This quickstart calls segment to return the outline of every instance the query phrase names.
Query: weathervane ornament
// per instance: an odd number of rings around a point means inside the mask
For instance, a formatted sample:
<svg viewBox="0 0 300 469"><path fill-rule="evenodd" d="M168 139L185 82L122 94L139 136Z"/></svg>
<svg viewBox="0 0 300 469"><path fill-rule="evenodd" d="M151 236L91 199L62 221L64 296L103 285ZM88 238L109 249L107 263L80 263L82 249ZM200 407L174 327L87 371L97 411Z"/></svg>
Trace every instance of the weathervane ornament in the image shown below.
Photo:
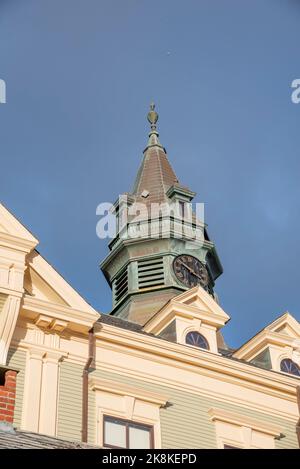
<svg viewBox="0 0 300 469"><path fill-rule="evenodd" d="M156 111L155 110L155 105L156 104L152 103L150 105L150 110L147 116L147 118L149 122L151 125L151 131L156 131L156 124L158 120L158 116L159 117Z"/></svg>

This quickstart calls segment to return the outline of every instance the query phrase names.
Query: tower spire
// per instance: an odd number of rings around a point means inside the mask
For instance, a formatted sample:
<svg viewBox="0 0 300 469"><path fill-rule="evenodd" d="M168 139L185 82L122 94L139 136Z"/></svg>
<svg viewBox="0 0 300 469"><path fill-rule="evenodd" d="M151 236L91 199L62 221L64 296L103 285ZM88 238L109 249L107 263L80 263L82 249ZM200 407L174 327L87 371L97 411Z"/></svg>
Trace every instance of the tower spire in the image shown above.
<svg viewBox="0 0 300 469"><path fill-rule="evenodd" d="M203 244L193 238L195 215L190 219L186 211L186 219L179 210L178 202L186 203L192 200L195 194L186 187L181 185L168 159L166 151L159 141L157 128L158 116L153 102L147 114L147 119L150 125L148 145L144 151L133 189L127 194L128 198L127 209L131 206L134 212L142 216L138 220L127 211L128 219L128 237L118 236L110 243L110 253L101 265L102 270L113 290L113 308L112 315L140 324L144 324L172 298L191 285L183 282L175 272L173 262L178 255L187 255L189 249L193 248L193 262L207 263L210 282L209 287L213 289L214 281L221 272L221 267L213 243L206 238ZM189 274L182 274L183 281L188 275L192 283L201 280L197 275L192 276L191 270L187 269ZM199 227L195 224L197 229L204 231L204 227ZM167 208L167 204L170 208L170 214ZM130 235L135 232L137 236Z"/></svg>
<svg viewBox="0 0 300 469"><path fill-rule="evenodd" d="M169 201L166 193L169 188L179 182L168 160L165 148L161 144L159 140L159 135L157 128L158 114L155 109L155 104L151 103L147 118L150 125L150 130L148 144L144 151L143 160L138 171L132 193L135 196L139 198L143 192L147 192L149 194L146 199L142 197L141 201L144 203L150 204L154 202L160 203Z"/></svg>

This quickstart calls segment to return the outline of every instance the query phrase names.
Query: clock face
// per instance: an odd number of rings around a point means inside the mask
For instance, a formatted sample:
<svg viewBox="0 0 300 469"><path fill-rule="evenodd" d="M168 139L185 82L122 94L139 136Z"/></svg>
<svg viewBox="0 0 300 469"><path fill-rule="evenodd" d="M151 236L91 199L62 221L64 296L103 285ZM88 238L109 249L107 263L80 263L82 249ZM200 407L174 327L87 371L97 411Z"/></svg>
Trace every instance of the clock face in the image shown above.
<svg viewBox="0 0 300 469"><path fill-rule="evenodd" d="M190 288L195 286L200 285L204 288L208 286L209 280L209 276L205 265L196 258L192 256L188 255L180 255L174 259L173 264L173 268L175 275L180 282L186 286Z"/></svg>

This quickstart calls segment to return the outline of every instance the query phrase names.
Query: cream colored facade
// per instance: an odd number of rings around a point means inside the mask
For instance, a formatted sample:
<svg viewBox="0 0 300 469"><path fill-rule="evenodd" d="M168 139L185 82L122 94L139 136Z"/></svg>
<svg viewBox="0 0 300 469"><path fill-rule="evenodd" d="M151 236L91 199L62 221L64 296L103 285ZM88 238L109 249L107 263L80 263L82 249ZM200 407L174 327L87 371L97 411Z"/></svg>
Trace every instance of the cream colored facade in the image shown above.
<svg viewBox="0 0 300 469"><path fill-rule="evenodd" d="M299 418L296 394L296 389L300 382L298 378L280 371L280 360L287 357L300 364L300 324L289 314L285 314L244 345L231 356L221 353L217 344L217 334L230 318L204 289L196 287L173 298L140 330L128 329L121 319L117 324L102 320L102 316L80 297L35 249L39 242L0 204L0 364L18 369L15 425L21 429L76 440L81 440L82 420L82 374L89 355L88 331L94 328L94 362L89 373L88 442L103 446L103 416L107 415L152 426L155 448L223 448L227 445L242 448L298 448L296 425ZM199 331L210 345L209 351L186 345L185 338L188 331ZM272 370L258 366L254 359L268 348L270 354ZM175 325L176 340L171 342L163 338L163 331L171 324Z"/></svg>

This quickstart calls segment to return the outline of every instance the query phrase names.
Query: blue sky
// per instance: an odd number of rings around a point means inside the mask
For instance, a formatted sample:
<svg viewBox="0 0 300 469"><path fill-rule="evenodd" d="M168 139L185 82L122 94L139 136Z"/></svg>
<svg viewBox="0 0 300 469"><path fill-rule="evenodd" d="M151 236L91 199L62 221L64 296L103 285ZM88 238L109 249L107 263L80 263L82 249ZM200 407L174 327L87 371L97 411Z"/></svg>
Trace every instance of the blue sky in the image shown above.
<svg viewBox="0 0 300 469"><path fill-rule="evenodd" d="M0 76L7 84L7 103L0 106L1 201L40 239L39 250L57 269L93 306L106 313L111 307L111 293L98 267L107 252L107 242L96 238L96 206L102 201L114 201L120 193L130 190L147 140L148 127L146 119L149 103L154 100L160 115L159 126L161 140L167 149L170 160L181 182L197 192L197 201L204 202L210 236L215 241L225 272L216 285L223 308L233 317L223 333L230 346L238 346L287 309L300 321L299 272L300 249L299 245L300 165L299 145L300 105L291 103L291 81L300 77L299 40L300 3L296 0L206 0L42 0L0 0Z"/></svg>

